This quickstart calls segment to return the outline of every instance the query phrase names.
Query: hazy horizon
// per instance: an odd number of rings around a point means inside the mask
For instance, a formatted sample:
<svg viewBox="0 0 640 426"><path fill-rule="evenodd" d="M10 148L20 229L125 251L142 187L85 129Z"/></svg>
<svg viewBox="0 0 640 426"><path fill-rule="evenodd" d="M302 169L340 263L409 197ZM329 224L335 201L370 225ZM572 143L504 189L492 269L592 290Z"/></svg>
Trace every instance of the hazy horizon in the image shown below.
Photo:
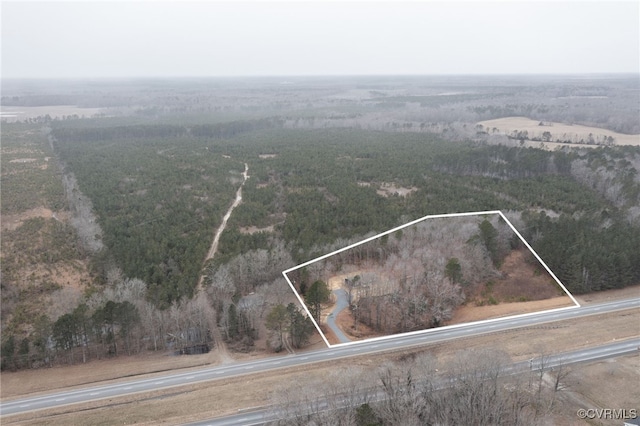
<svg viewBox="0 0 640 426"><path fill-rule="evenodd" d="M201 80L212 79L229 80L236 79L240 80L279 79L326 79L343 78L348 79L403 78L443 78L452 79L468 77L479 78L491 78L495 77L514 78L547 78L560 77L565 78L570 77L603 78L614 77L618 78L626 76L631 77L640 76L640 72L600 72L534 73L508 73L460 74L340 74L306 74L289 75L283 74L261 75L169 75L163 76L141 75L129 76L125 75L119 76L71 76L49 77L0 77L5 81L109 81L166 80Z"/></svg>
<svg viewBox="0 0 640 426"><path fill-rule="evenodd" d="M359 1L325 2L239 2L217 1L192 2L110 1L106 2L2 1L2 79L86 79L288 77L469 76L640 74L640 3L633 1L498 2L480 1L363 2Z"/></svg>

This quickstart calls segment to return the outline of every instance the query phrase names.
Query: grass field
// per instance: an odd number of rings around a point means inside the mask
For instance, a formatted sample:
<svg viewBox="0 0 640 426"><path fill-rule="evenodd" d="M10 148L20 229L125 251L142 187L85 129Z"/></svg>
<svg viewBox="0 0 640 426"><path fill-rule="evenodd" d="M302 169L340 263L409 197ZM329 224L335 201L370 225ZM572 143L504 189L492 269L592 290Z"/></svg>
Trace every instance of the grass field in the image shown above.
<svg viewBox="0 0 640 426"><path fill-rule="evenodd" d="M551 143L555 147L558 140L562 141L561 146L565 143L578 144L582 141L584 141L581 145L591 146L588 141L592 138L595 142L610 137L614 140L613 145L627 145L640 146L640 135L629 135L615 132L602 128L543 121L541 126L541 121L537 120L533 120L525 117L508 117L504 118L482 121L476 124L481 125L490 134L498 133L499 134L510 135L514 132L527 132L529 139L536 138L544 139L543 133L548 132L552 135L545 144Z"/></svg>

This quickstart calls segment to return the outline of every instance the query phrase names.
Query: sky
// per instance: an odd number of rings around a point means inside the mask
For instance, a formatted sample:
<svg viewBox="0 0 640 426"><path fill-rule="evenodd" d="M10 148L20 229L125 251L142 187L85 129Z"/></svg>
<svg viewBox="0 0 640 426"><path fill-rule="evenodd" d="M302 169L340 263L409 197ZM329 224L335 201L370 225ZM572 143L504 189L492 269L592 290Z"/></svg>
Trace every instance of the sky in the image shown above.
<svg viewBox="0 0 640 426"><path fill-rule="evenodd" d="M206 1L190 2L148 1L136 2L122 1L45 2L1 0L1 78L111 78L239 76L510 74L640 73L640 1L630 1L436 1L392 2L340 1L307 2L303 1L270 2Z"/></svg>

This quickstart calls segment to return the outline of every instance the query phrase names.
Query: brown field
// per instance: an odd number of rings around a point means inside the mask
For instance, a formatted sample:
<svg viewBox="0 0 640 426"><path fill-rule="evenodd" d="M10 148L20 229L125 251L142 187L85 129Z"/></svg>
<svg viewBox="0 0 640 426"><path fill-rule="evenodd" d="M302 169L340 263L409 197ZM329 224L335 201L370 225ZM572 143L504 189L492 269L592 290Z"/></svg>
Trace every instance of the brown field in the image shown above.
<svg viewBox="0 0 640 426"><path fill-rule="evenodd" d="M639 379L640 359L637 355L629 355L590 363L570 366L568 375L565 382L566 388L560 391L549 424L565 426L576 425L589 425L618 426L623 424L623 420L604 419L600 420L582 420L577 417L578 408L589 409L624 409L628 412L632 409L638 410L640 398L640 388L633 383Z"/></svg>
<svg viewBox="0 0 640 426"><path fill-rule="evenodd" d="M25 220L39 217L49 219L53 217L55 213L48 209L44 207L39 207L27 210L19 214L3 215L1 219L1 230L14 230L21 226ZM66 218L66 212L65 215Z"/></svg>
<svg viewBox="0 0 640 426"><path fill-rule="evenodd" d="M333 374L357 370L373 372L386 361L397 360L417 352L428 351L444 364L455 351L471 348L483 349L488 348L505 350L515 362L539 356L541 351L552 353L587 347L592 341L603 342L637 337L638 329L627 325L640 323L640 308L612 314L599 315L462 339L434 344L425 348L403 350L330 361L324 363L279 370L146 393L35 412L3 418L3 424L50 425L91 424L156 424L161 420L167 424L174 424L236 413L240 410L269 404L278 389L288 383L293 383L325 380ZM579 385L571 385L571 391L584 392L584 397L600 394L601 380L613 377L605 385L612 388L612 392L600 396L596 402L600 404L622 404L626 401L637 401L636 393L628 391L635 388L638 378L637 357L626 357L615 360L616 367L609 368L609 363L602 363L574 366L569 380L576 379ZM60 387L59 380L68 380L72 367L40 371L40 389L45 382L53 389ZM589 424L574 422L577 405L568 403L554 419L554 424ZM194 359L203 358L195 357L170 357L172 361ZM15 384L26 389L34 383L21 385L17 378ZM27 372L8 374L20 376ZM112 367L113 374L118 370ZM109 368L105 361L105 370Z"/></svg>
<svg viewBox="0 0 640 426"><path fill-rule="evenodd" d="M581 140L588 140L590 134L597 140L611 136L614 140L614 145L629 145L640 146L640 135L628 135L615 132L602 128L551 122L545 122L542 127L539 120L534 120L524 117L507 117L504 118L482 121L476 124L482 125L486 131L492 134L494 127L499 134L509 135L514 131L527 131L529 138L536 137L542 138L543 132L550 132L552 136L551 140L571 141L570 145L566 143L525 141L525 146L529 146L540 147L543 143L545 148L552 150L559 146L592 147L597 146L592 144L583 144L577 143Z"/></svg>

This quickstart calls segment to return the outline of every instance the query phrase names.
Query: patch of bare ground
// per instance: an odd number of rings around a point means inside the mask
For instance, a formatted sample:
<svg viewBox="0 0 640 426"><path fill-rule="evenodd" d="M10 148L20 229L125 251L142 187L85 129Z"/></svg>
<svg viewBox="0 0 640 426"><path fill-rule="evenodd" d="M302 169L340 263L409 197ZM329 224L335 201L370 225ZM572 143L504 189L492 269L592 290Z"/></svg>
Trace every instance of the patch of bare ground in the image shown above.
<svg viewBox="0 0 640 426"><path fill-rule="evenodd" d="M527 258L531 255L524 249L511 251L505 258L499 270L501 277L470 289L466 289L468 301L481 305L487 303L487 298L493 302L522 302L546 299L566 294L563 291L546 271L541 266L527 262Z"/></svg>
<svg viewBox="0 0 640 426"><path fill-rule="evenodd" d="M272 233L274 230L274 225L271 225L266 227L260 228L253 226L245 227L241 227L240 226L239 231L241 234L245 234L252 235L256 233L263 232Z"/></svg>
<svg viewBox="0 0 640 426"><path fill-rule="evenodd" d="M353 268L353 271L336 275L331 276L327 281L328 286L331 291L339 289L344 285L344 280L347 278L353 278L354 276L362 274L362 272L365 270ZM330 312L333 308L331 306Z"/></svg>
<svg viewBox="0 0 640 426"><path fill-rule="evenodd" d="M277 156L277 154L259 154L259 158L262 159L269 159L276 158Z"/></svg>
<svg viewBox="0 0 640 426"><path fill-rule="evenodd" d="M346 309L339 313L336 319L336 323L341 330L350 338L354 341L356 341L383 336L383 334L377 332L363 323L358 323L356 327L352 310Z"/></svg>
<svg viewBox="0 0 640 426"><path fill-rule="evenodd" d="M523 250L514 250L506 257L500 269L501 277L490 282L464 291L469 293L467 297L467 303L457 308L452 319L446 325L456 324L535 312L564 307L575 306L573 302L553 280L551 276L541 268L526 261L527 253Z"/></svg>
<svg viewBox="0 0 640 426"><path fill-rule="evenodd" d="M388 197L394 195L405 197L419 189L416 187L410 187L408 188L404 187L396 186L396 184L392 183L383 182L380 186L376 193L384 197Z"/></svg>
<svg viewBox="0 0 640 426"><path fill-rule="evenodd" d="M618 426L622 424L621 419L604 419L594 422L580 421L577 417L577 408L592 409L605 409L626 410L628 415L631 409L639 411L640 389L637 384L640 379L640 358L636 355L630 355L588 364L571 367L565 383L566 388L559 395L559 403L555 409L556 417L564 417L563 414L569 413L574 415L575 423L561 423L565 424L599 424L609 426Z"/></svg>
<svg viewBox="0 0 640 426"><path fill-rule="evenodd" d="M237 414L239 410L268 405L278 388L288 383L309 382L325 379L336 372L363 369L375 373L375 369L386 362L405 358L414 353L427 351L437 357L444 366L457 350L480 349L488 348L503 350L511 355L512 361L520 361L540 356L540 351L554 353L578 349L615 340L621 340L638 336L639 330L628 325L640 323L640 308L620 312L550 323L524 328L438 343L419 348L380 353L334 360L305 366L295 367L153 392L75 405L3 418L3 424L48 425L91 424L156 424L160 421L170 424L177 424L231 414ZM610 380L610 386L619 385L619 392L630 389L637 383L638 373L631 364L632 370L622 369L614 373L615 380ZM571 406L569 412L565 411L562 420L575 420L575 408ZM600 388L596 381L600 376L594 376L591 393L598 394ZM578 371L582 366L574 367Z"/></svg>
<svg viewBox="0 0 640 426"><path fill-rule="evenodd" d="M457 309L453 317L446 325L462 324L464 323L503 317L543 311L558 308L573 306L575 305L568 296L562 296L539 301L525 302L502 303L497 305L476 306L472 304L463 305Z"/></svg>
<svg viewBox="0 0 640 426"><path fill-rule="evenodd" d="M35 158L20 158L18 159L14 159L9 161L9 163L27 163L39 161Z"/></svg>
<svg viewBox="0 0 640 426"><path fill-rule="evenodd" d="M67 213L55 213L44 207L36 207L17 214L3 215L1 219L1 230L14 230L21 226L23 222L29 219L41 217L42 218L49 219L55 217L61 220L59 216L67 216Z"/></svg>
<svg viewBox="0 0 640 426"><path fill-rule="evenodd" d="M33 269L24 269L25 275L31 278L36 282L42 282L49 281L63 288L69 287L80 292L84 291L90 280L89 267L88 261L75 259L64 262L58 262L52 265L38 265Z"/></svg>
<svg viewBox="0 0 640 426"><path fill-rule="evenodd" d="M640 297L640 284L631 286L620 289L609 290L584 294L582 295L573 295L581 305L586 305L600 303L604 303L608 301L612 301L637 297Z"/></svg>

